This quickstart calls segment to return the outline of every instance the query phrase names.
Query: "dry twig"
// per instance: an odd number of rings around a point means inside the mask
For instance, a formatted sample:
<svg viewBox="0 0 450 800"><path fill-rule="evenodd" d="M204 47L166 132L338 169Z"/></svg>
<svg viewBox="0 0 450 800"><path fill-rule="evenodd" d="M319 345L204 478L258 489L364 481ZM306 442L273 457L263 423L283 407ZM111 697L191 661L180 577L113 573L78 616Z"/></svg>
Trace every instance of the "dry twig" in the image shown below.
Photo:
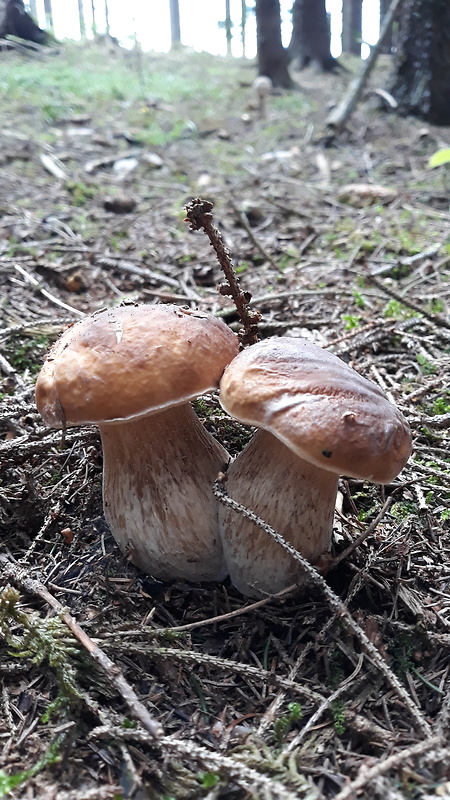
<svg viewBox="0 0 450 800"><path fill-rule="evenodd" d="M376 648L361 628L352 617L347 607L334 592L313 566L289 543L276 531L251 511L228 496L224 483L216 481L214 485L214 493L222 503L249 519L277 542L301 565L313 584L319 589L338 619L344 624L359 641L363 649L406 707L421 733L427 737L431 735L431 728L419 709Z"/></svg>
<svg viewBox="0 0 450 800"><path fill-rule="evenodd" d="M193 741L182 740L175 737L163 736L158 743L164 752L168 752L179 758L189 758L196 762L204 768L223 773L249 792L250 796L272 800L299 800L298 794L293 792L280 782L257 771L236 758L209 750ZM133 730L106 725L94 729L90 734L89 739L104 738L112 738L139 743L146 742L151 745L155 743L142 731ZM312 796L316 800L324 800L321 792L317 789Z"/></svg>
<svg viewBox="0 0 450 800"><path fill-rule="evenodd" d="M358 792L369 784L378 777L393 769L396 769L409 759L422 754L441 744L441 736L430 736L430 737L417 743L412 746L394 754L383 760L379 760L374 766L369 768L365 766L361 767L357 777L342 790L335 798L335 800L354 800Z"/></svg>
<svg viewBox="0 0 450 800"><path fill-rule="evenodd" d="M230 197L229 201L240 223L247 233L251 241L255 247L261 254L266 261L278 272L280 268L272 257L262 245L257 238L248 222L247 218L243 212L239 209L234 201Z"/></svg>
<svg viewBox="0 0 450 800"><path fill-rule="evenodd" d="M65 303L42 287L37 279L17 263L15 266L16 271L20 273L27 283L31 284L34 288L48 300L54 304L80 317L85 317L85 313Z"/></svg>
<svg viewBox="0 0 450 800"><path fill-rule="evenodd" d="M313 703L321 703L325 700L321 694L312 690L303 683L299 683L288 678L284 678L270 671L244 663L238 662L212 655L191 650L185 650L144 643L134 643L128 642L122 646L119 640L108 645L111 649L124 651L128 653L143 653L182 662L204 664L212 666L216 668L243 675L243 676L261 680L263 683L285 689Z"/></svg>
<svg viewBox="0 0 450 800"><path fill-rule="evenodd" d="M212 213L213 203L197 198L188 203L185 208L187 214L186 219L190 224L190 230L197 231L203 228L209 239L211 244L215 251L220 265L228 282L219 286L220 294L231 296L235 305L244 328L244 332L240 334L241 346L253 344L258 341L258 331L257 326L260 316L258 312L249 309L251 294L241 291L234 269L230 254L224 243L220 233L213 223Z"/></svg>
<svg viewBox="0 0 450 800"><path fill-rule="evenodd" d="M142 725L149 734L156 739L161 737L163 732L161 724L153 718L145 707L139 700L133 689L128 683L117 666L89 637L76 621L50 593L40 581L28 577L24 568L20 567L12 562L5 556L0 553L0 565L3 579L15 583L21 590L39 597L47 603L61 618L77 639L101 668L119 693L133 715Z"/></svg>

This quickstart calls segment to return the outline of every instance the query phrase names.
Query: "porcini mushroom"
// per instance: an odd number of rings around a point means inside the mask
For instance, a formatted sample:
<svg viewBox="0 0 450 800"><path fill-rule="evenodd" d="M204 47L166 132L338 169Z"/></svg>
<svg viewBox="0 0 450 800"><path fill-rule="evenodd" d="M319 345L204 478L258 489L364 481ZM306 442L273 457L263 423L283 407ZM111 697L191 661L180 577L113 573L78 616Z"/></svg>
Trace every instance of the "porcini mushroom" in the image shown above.
<svg viewBox="0 0 450 800"><path fill-rule="evenodd" d="M390 483L404 466L411 452L411 436L407 422L378 387L359 375L336 356L303 339L291 338L273 338L256 344L241 352L226 368L220 383L220 402L226 411L241 422L259 427L254 437L232 464L228 472L227 486L230 497L245 505L274 528L310 562L315 563L319 556L330 549L334 508L339 475L343 474L377 483ZM231 580L242 593L257 596L262 593L275 593L294 583L301 583L303 575L300 565L273 540L253 523L229 507L219 509L220 526L225 555Z"/></svg>
<svg viewBox="0 0 450 800"><path fill-rule="evenodd" d="M271 93L273 89L273 84L271 79L265 75L258 75L253 82L252 88L255 99L255 104L260 119L263 119L266 115L266 104L267 98Z"/></svg>
<svg viewBox="0 0 450 800"><path fill-rule="evenodd" d="M228 460L227 452L202 425L189 401L216 387L225 367L238 352L237 338L225 324L211 315L167 305L139 305L105 310L88 317L67 330L53 347L38 377L36 388L36 402L45 422L54 427L95 423L100 428L104 459L103 492L105 516L115 540L137 566L160 579L220 580L227 574L219 535L217 502L212 492L212 484L217 473Z"/></svg>

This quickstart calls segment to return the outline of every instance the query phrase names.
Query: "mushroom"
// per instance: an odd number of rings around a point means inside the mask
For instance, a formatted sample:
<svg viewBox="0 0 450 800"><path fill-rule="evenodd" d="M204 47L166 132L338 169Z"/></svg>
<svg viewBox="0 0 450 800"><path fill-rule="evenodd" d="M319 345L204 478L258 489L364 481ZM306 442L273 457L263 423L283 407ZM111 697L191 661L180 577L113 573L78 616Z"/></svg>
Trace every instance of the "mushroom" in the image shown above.
<svg viewBox="0 0 450 800"><path fill-rule="evenodd" d="M379 388L362 377L334 355L305 340L296 338L274 338L256 344L241 352L226 368L220 383L220 403L232 417L259 429L245 449L238 455L228 471L227 485L230 497L246 506L273 527L309 561L314 564L322 553L330 549L334 509L339 475L343 474L380 483L390 483L404 466L411 452L411 434L406 420ZM275 593L294 583L302 584L303 573L300 565L253 523L229 507L219 509L220 527L226 561L232 582L243 594L257 596L263 593Z"/></svg>
<svg viewBox="0 0 450 800"><path fill-rule="evenodd" d="M216 387L225 367L239 351L237 338L224 323L211 315L167 305L137 305L104 310L87 317L66 331L53 347L38 377L36 388L36 402L45 422L54 427L96 423L100 430L104 454L103 496L105 516L113 536L121 548L138 567L160 579L222 580L226 572L218 529L217 501L212 492L212 484L217 473L229 459L227 452L202 425L189 401Z"/></svg>
<svg viewBox="0 0 450 800"><path fill-rule="evenodd" d="M266 104L267 98L271 93L273 89L273 84L271 79L265 75L259 75L254 79L252 86L253 93L255 100L255 106L258 111L259 118L262 119L266 116Z"/></svg>

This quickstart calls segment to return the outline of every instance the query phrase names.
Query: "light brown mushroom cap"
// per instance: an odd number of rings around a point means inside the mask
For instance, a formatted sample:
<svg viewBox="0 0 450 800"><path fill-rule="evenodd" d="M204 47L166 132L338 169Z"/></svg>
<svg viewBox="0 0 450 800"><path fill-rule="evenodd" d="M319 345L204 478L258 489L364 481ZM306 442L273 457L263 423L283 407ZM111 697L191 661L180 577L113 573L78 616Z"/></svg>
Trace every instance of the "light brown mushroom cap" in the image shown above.
<svg viewBox="0 0 450 800"><path fill-rule="evenodd" d="M53 427L131 419L184 403L216 387L225 367L238 352L238 339L225 324L211 315L170 305L137 305L105 310L87 317L67 330L52 348L38 378L36 388L36 402L44 420Z"/></svg>
<svg viewBox="0 0 450 800"><path fill-rule="evenodd" d="M411 436L408 424L400 412L389 401L379 388L361 376L334 355L303 339L291 338L275 338L258 343L241 352L226 369L220 384L220 403L230 415L244 423L262 428L274 434L301 458L334 473L372 480L377 483L388 483L396 477L407 461L411 452Z"/></svg>

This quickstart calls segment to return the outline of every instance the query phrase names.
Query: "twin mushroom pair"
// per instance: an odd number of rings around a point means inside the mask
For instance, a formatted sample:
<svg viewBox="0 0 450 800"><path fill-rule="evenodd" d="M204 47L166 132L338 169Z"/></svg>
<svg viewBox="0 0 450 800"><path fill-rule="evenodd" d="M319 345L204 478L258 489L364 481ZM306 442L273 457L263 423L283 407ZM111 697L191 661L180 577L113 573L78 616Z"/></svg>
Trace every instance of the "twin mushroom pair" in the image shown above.
<svg viewBox="0 0 450 800"><path fill-rule="evenodd" d="M330 548L338 476L342 474L388 484L400 471L411 453L411 435L405 419L377 387L364 379L335 356L300 338L272 338L238 352L238 339L225 324L211 315L167 305L138 305L101 311L70 327L54 345L37 379L36 402L45 422L54 427L96 423L101 431L104 457L103 492L105 516L115 540L137 566L158 578L220 582L228 573L236 587L247 596L274 593L303 579L301 567L275 542L236 510L220 506L212 491L213 482L229 460L228 453L201 424L189 401L220 386L220 403L231 416L258 429L253 438L229 467L227 486L231 497L253 510L313 563Z"/></svg>

